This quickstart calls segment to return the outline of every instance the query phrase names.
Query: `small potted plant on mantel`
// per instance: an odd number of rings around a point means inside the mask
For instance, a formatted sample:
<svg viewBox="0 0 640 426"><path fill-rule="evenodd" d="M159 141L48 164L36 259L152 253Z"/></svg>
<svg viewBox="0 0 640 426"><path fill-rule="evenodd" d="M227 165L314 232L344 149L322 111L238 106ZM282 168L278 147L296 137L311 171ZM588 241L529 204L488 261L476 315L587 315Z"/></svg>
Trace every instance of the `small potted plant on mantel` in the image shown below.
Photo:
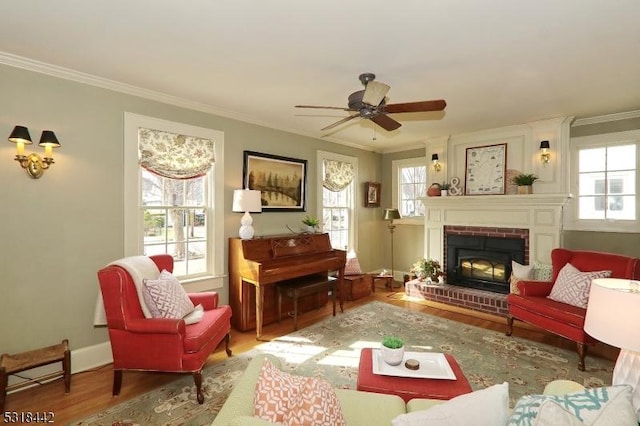
<svg viewBox="0 0 640 426"><path fill-rule="evenodd" d="M440 186L441 192L441 196L448 196L448 192L450 188L450 184L446 182L443 182Z"/></svg>
<svg viewBox="0 0 640 426"><path fill-rule="evenodd" d="M388 364L393 366L398 365L402 362L404 355L404 344L403 340L395 336L385 336L382 341L381 352L384 362Z"/></svg>
<svg viewBox="0 0 640 426"><path fill-rule="evenodd" d="M307 232L312 233L316 233L320 223L318 219L311 217L307 215L302 221L302 222L307 228Z"/></svg>
<svg viewBox="0 0 640 426"><path fill-rule="evenodd" d="M532 186L535 181L539 179L536 175L532 174L527 174L521 173L513 177L512 181L518 188L518 194L533 194Z"/></svg>

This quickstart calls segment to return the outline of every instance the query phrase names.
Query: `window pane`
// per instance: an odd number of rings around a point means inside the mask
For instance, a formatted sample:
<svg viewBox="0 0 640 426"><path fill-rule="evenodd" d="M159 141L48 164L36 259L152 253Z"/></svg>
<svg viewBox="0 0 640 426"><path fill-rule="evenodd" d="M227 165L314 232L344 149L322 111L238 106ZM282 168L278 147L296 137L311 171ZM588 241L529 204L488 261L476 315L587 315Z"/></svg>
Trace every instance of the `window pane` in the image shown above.
<svg viewBox="0 0 640 426"><path fill-rule="evenodd" d="M579 202L579 219L605 219L605 211L604 207L605 201L604 197L580 197Z"/></svg>
<svg viewBox="0 0 640 426"><path fill-rule="evenodd" d="M626 220L634 220L636 216L635 201L635 196L609 196L608 199L608 208L607 217L611 219Z"/></svg>
<svg viewBox="0 0 640 426"><path fill-rule="evenodd" d="M598 171L605 171L606 149L604 148L596 148L594 149L586 149L580 150L579 155L579 173Z"/></svg>
<svg viewBox="0 0 640 426"><path fill-rule="evenodd" d="M635 164L636 160L635 145L626 145L622 146L618 146L607 148L607 169L611 171L616 170L627 170L636 168Z"/></svg>
<svg viewBox="0 0 640 426"><path fill-rule="evenodd" d="M406 217L424 216L424 206L419 198L426 196L426 166L409 166L398 168L399 182L399 198L398 203L401 216Z"/></svg>

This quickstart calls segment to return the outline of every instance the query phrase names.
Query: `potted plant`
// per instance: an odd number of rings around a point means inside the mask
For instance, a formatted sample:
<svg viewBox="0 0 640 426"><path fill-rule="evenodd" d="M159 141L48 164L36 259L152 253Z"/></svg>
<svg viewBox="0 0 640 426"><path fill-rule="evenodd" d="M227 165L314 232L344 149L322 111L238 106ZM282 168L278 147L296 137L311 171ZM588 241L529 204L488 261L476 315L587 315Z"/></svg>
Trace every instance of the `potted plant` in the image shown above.
<svg viewBox="0 0 640 426"><path fill-rule="evenodd" d="M440 186L441 192L441 196L446 196L448 195L448 191L450 188L450 184L446 182L443 182Z"/></svg>
<svg viewBox="0 0 640 426"><path fill-rule="evenodd" d="M404 355L404 344L403 340L395 336L385 336L382 341L381 351L382 357L385 362L390 365L398 365L402 362Z"/></svg>
<svg viewBox="0 0 640 426"><path fill-rule="evenodd" d="M431 280L432 282L439 283L439 277L444 275L440 264L438 260L421 258L416 262L413 265L410 272L416 275L420 281L427 279Z"/></svg>
<svg viewBox="0 0 640 426"><path fill-rule="evenodd" d="M315 233L320 223L318 219L311 217L308 214L302 221L302 222L307 228L307 232L311 233Z"/></svg>
<svg viewBox="0 0 640 426"><path fill-rule="evenodd" d="M532 174L527 174L521 173L513 177L512 182L518 186L518 194L532 194L532 186L535 181L539 179L536 175Z"/></svg>

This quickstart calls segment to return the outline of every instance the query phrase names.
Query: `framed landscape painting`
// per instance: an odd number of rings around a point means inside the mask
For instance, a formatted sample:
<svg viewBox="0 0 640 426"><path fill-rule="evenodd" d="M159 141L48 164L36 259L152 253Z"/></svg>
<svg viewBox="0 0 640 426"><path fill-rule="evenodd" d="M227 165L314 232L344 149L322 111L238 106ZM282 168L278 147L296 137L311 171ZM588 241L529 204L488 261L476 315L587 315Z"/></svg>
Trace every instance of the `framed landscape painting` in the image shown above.
<svg viewBox="0 0 640 426"><path fill-rule="evenodd" d="M505 194L505 180L507 143L476 147L466 149L466 154L465 195L482 195Z"/></svg>
<svg viewBox="0 0 640 426"><path fill-rule="evenodd" d="M244 150L243 188L261 191L262 212L279 211L306 211L307 160L298 159Z"/></svg>

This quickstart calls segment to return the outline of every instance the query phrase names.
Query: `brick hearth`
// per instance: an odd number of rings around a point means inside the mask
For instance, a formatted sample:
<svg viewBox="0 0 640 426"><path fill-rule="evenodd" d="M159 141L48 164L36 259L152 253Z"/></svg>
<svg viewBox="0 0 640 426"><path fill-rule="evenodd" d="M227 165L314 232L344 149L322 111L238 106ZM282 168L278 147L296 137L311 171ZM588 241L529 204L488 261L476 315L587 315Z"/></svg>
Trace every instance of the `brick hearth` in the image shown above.
<svg viewBox="0 0 640 426"><path fill-rule="evenodd" d="M492 314L504 315L508 315L508 308L506 300L507 295L488 291L480 290L445 284L430 284L416 280L405 282L405 292L409 296L452 305Z"/></svg>

